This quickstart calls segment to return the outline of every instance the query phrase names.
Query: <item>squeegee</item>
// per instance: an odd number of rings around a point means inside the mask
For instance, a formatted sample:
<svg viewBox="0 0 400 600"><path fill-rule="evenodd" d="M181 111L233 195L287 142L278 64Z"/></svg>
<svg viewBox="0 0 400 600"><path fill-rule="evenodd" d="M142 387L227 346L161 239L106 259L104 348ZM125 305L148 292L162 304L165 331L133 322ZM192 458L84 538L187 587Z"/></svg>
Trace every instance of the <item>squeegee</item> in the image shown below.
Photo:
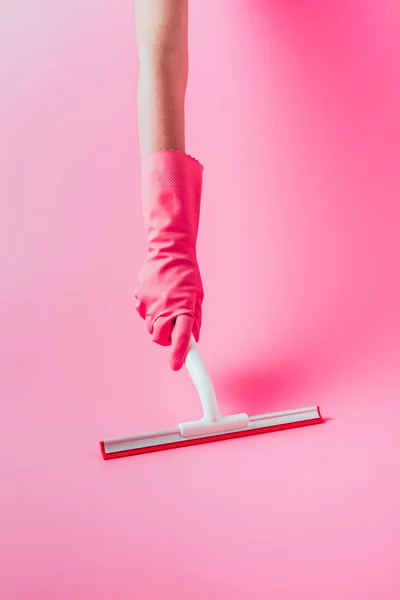
<svg viewBox="0 0 400 600"><path fill-rule="evenodd" d="M243 413L226 416L222 416L219 410L215 392L211 379L200 354L195 340L192 335L185 362L185 366L197 390L203 410L203 416L200 420L180 423L176 429L134 435L127 437L103 440L100 444L102 455L105 460L193 445L285 429L315 424L324 422L319 407L315 406L281 411L252 416Z"/></svg>

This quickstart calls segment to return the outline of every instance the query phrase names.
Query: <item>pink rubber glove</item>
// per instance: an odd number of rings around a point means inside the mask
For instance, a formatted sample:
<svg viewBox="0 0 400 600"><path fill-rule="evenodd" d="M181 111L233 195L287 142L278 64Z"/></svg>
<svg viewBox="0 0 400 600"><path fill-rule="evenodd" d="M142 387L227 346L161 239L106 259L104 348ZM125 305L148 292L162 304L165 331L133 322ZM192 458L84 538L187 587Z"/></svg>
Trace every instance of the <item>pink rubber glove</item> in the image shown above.
<svg viewBox="0 0 400 600"><path fill-rule="evenodd" d="M142 159L142 194L144 222L148 241L148 256L139 273L139 286L135 292L136 308L145 322L154 342L164 346L173 345L169 363L174 370L180 370L186 357L191 334L199 341L202 316L203 287L196 256L196 245L199 222L203 167L198 161L182 152L171 150L164 150L145 155Z"/></svg>

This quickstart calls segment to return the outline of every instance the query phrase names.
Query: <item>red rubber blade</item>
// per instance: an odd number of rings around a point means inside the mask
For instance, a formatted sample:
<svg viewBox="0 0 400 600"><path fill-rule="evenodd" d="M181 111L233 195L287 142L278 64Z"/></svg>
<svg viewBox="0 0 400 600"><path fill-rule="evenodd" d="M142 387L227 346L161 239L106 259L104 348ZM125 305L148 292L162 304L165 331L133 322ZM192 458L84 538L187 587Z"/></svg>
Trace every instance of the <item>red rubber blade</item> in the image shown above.
<svg viewBox="0 0 400 600"><path fill-rule="evenodd" d="M199 438L188 438L177 441L140 448L136 448L132 450L119 451L106 453L105 448L104 441L100 442L100 446L103 458L107 460L167 450L207 443L220 441L235 438L261 434L276 431L290 429L323 423L325 422L321 414L318 406L318 418L273 426L263 427L255 429L251 429L207 436Z"/></svg>

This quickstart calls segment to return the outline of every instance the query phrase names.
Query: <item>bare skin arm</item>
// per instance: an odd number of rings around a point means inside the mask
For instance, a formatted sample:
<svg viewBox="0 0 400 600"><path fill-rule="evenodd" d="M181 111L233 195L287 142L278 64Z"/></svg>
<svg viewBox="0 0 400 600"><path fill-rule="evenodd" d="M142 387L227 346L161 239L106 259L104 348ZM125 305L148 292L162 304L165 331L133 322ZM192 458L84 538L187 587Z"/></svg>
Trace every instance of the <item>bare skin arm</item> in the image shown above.
<svg viewBox="0 0 400 600"><path fill-rule="evenodd" d="M188 0L135 0L136 45L138 50L139 64L137 101L140 154L166 149L185 151L185 99L188 76Z"/></svg>

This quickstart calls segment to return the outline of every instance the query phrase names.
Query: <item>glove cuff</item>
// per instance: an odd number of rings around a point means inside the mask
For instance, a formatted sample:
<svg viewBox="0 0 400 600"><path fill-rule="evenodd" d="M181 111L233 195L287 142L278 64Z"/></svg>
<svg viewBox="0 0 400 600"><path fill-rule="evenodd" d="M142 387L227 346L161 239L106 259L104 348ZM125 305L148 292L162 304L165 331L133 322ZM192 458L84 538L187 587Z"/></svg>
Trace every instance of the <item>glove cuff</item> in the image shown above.
<svg viewBox="0 0 400 600"><path fill-rule="evenodd" d="M157 243L162 241L158 238L164 234L169 237L178 234L187 238L193 246L196 242L199 225L203 167L197 160L183 152L172 150L163 150L150 153L142 157L142 203L144 222L149 241L156 239Z"/></svg>

